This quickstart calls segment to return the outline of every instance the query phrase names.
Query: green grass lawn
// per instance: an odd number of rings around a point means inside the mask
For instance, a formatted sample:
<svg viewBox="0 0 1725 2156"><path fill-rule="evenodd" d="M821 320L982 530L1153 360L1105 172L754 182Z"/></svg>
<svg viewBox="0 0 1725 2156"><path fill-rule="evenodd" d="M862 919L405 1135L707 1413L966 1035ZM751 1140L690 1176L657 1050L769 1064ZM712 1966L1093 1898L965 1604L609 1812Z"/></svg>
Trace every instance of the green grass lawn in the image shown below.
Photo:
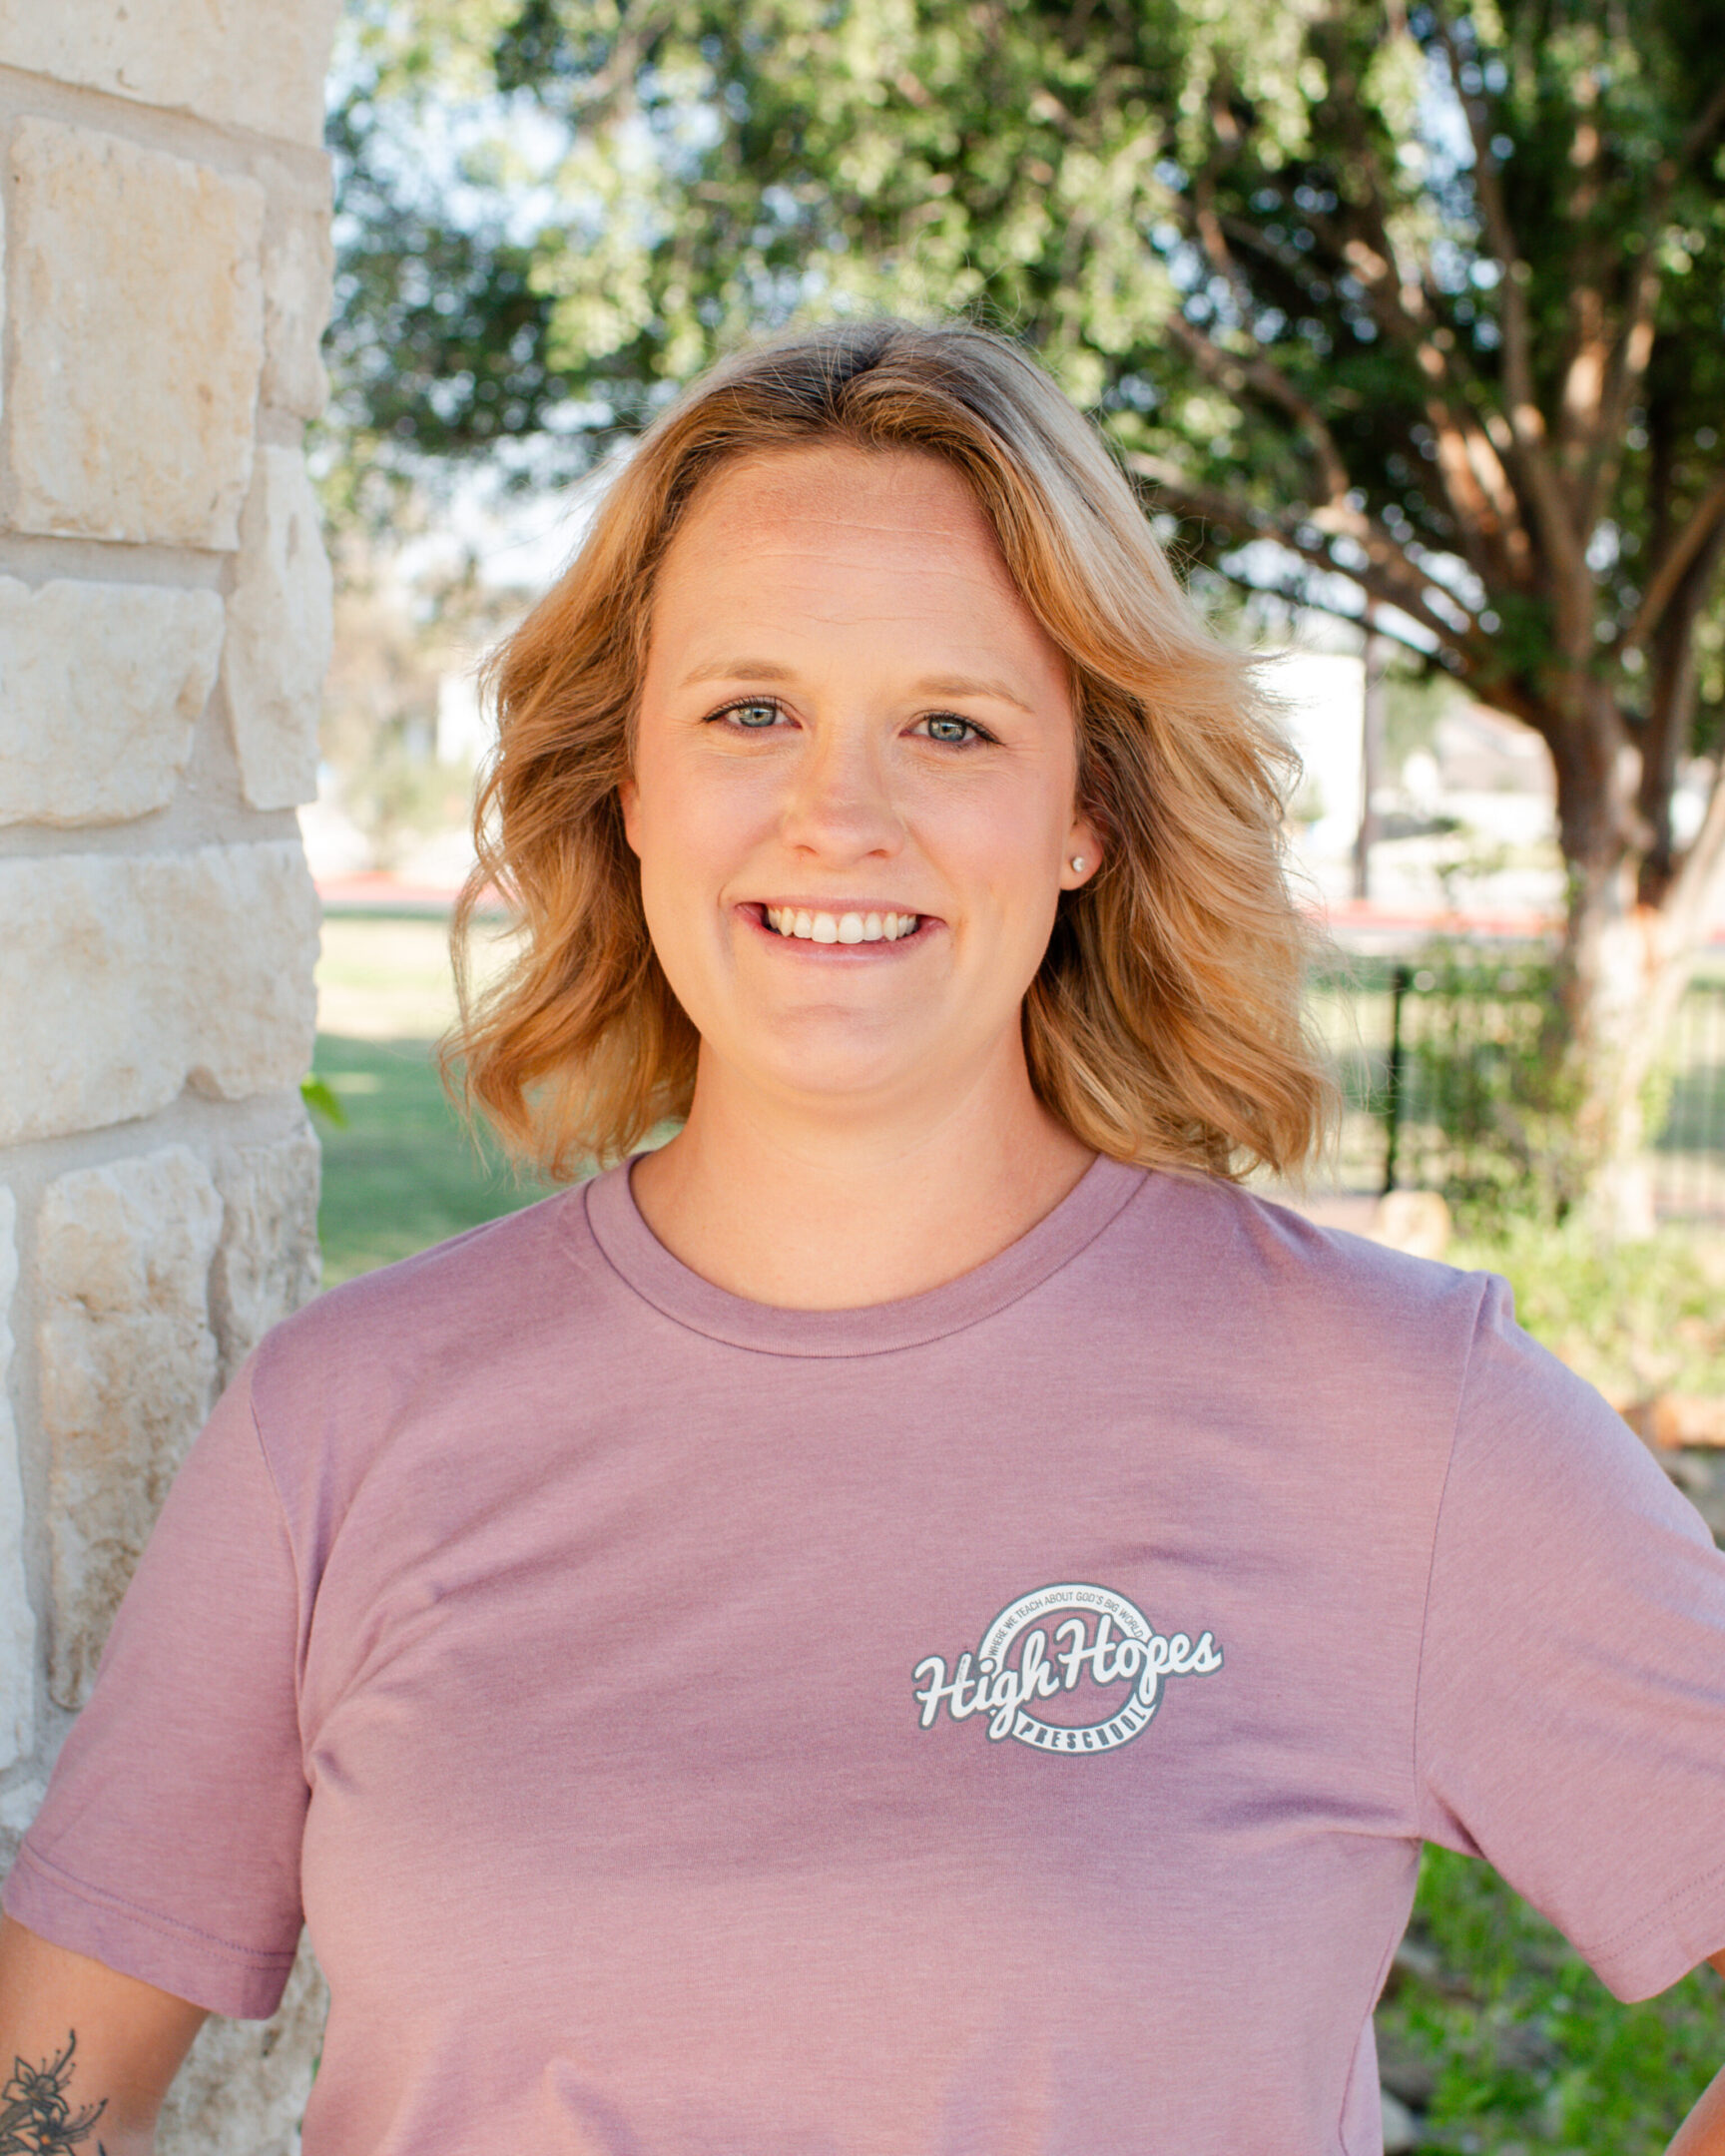
<svg viewBox="0 0 1725 2156"><path fill-rule="evenodd" d="M1725 2058L1725 1988L1706 1970L1642 2006L1620 2007L1553 1930L1479 1863L1429 1850L1414 1918L1378 2016L1387 2085L1408 2097L1420 2125L1419 2149L1453 2156L1658 2156L1688 2105ZM325 923L317 1068L347 1115L345 1128L318 1121L325 1162L319 1228L329 1286L530 1202L543 1191L514 1179L493 1148L474 1145L447 1099L432 1061L432 1042L454 1012L440 923L348 918ZM1643 1251L1606 1258L1575 1239L1513 1232L1502 1244L1455 1251L1456 1260L1509 1274L1524 1324L1594 1379L1725 1390L1725 1267L1718 1245L1671 1233Z"/></svg>
<svg viewBox="0 0 1725 2156"><path fill-rule="evenodd" d="M1420 2127L1419 2150L1465 2156L1527 2156L1548 2151L1570 2156L1661 2156L1682 2117L1725 2060L1725 1984L1705 1967L1653 2000L1626 2007L1615 2000L1558 1933L1480 1862L1429 1847L1425 1855L1415 1913L1376 2017L1384 2083L1410 2100Z"/></svg>
<svg viewBox="0 0 1725 2156"><path fill-rule="evenodd" d="M325 919L318 972L319 1024L315 1069L339 1102L345 1124L316 1118L323 1154L319 1231L326 1287L406 1256L544 1195L543 1187L514 1177L495 1145L471 1138L445 1092L434 1063L435 1041L454 1016L454 996L442 921L360 914Z"/></svg>
<svg viewBox="0 0 1725 2156"><path fill-rule="evenodd" d="M316 1068L339 1102L347 1121L343 1128L318 1119L323 1158L319 1227L325 1287L404 1257L546 1194L542 1187L516 1179L492 1145L471 1140L442 1088L428 1041L363 1039L320 1033Z"/></svg>

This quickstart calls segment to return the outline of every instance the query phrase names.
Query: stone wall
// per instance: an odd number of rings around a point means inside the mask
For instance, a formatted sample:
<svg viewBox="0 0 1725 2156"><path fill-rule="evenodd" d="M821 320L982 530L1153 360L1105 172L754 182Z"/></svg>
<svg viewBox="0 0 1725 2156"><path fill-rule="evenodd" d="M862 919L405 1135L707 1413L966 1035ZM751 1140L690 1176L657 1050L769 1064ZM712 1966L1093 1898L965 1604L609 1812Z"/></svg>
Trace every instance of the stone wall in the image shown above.
<svg viewBox="0 0 1725 2156"><path fill-rule="evenodd" d="M260 1335L314 1288L317 1154L296 1090L311 1060L316 906L291 811L314 793L316 707L329 643L329 582L300 441L325 392L317 348L329 297L329 173L320 145L322 86L338 0L0 0L0 1868L28 1823L168 1481L223 1384ZM304 1958L275 2023L208 2025L176 2089L160 2140L165 2156L270 2156L292 2148L320 2022L319 1980Z"/></svg>

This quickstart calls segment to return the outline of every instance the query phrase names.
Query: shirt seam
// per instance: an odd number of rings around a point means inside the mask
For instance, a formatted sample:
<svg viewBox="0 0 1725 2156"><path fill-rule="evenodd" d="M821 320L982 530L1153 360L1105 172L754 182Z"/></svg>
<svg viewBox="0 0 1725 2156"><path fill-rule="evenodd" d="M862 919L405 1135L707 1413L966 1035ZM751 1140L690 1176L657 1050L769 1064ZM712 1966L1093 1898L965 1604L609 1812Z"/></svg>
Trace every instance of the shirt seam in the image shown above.
<svg viewBox="0 0 1725 2156"><path fill-rule="evenodd" d="M262 1465L277 1511L294 1576L296 1612L293 1683L295 1723L299 1735L302 1773L306 1748L306 1734L303 1721L303 1686L299 1641L309 1636L310 1605L303 1568L287 1506L262 1429L256 1394L255 1368L247 1374L247 1412Z"/></svg>
<svg viewBox="0 0 1725 2156"><path fill-rule="evenodd" d="M1408 1920L1404 1918L1395 1924L1375 1970L1369 1995L1357 2030L1354 2049L1345 2078L1337 2118L1337 2142L1346 2154L1348 2146L1343 2134L1360 2066L1360 2051L1368 2028L1372 2026L1377 2003L1382 1993Z"/></svg>
<svg viewBox="0 0 1725 2156"><path fill-rule="evenodd" d="M1725 1881L1725 1860L1679 1890L1665 1890L1658 1908L1594 1942L1585 1958L1607 1960L1638 1944L1712 1892Z"/></svg>
<svg viewBox="0 0 1725 2156"><path fill-rule="evenodd" d="M1415 1676L1411 1734L1412 1821L1416 1838L1424 1841L1425 1811L1423 1790L1421 1714L1426 1661L1435 1591L1437 1553L1459 1444L1460 1421L1485 1305L1491 1289L1490 1275L1483 1278L1478 1291L1465 1354L1458 1380L1442 1482L1433 1513L1432 1531Z"/></svg>
<svg viewBox="0 0 1725 2156"><path fill-rule="evenodd" d="M26 1840L19 1850L18 1863L43 1876L43 1886L70 1893L99 1913L119 1913L166 1938L212 1947L243 1961L275 1967L292 1966L296 1950L263 1949L244 1946L203 1929L140 1907L125 1897L81 1880L36 1851Z"/></svg>
<svg viewBox="0 0 1725 2156"><path fill-rule="evenodd" d="M914 1351L949 1339L1002 1314L1059 1276L1109 1231L1151 1187L1152 1177L1147 1172L1116 1209L1055 1266L985 1310L944 1328L884 1347L862 1347L825 1351L739 1341L727 1335L711 1332L669 1311L617 1265L592 1223L585 1196L589 1185L583 1185L582 1218L588 1240L610 1273L632 1297L687 1334L737 1351L800 1361L839 1362Z"/></svg>

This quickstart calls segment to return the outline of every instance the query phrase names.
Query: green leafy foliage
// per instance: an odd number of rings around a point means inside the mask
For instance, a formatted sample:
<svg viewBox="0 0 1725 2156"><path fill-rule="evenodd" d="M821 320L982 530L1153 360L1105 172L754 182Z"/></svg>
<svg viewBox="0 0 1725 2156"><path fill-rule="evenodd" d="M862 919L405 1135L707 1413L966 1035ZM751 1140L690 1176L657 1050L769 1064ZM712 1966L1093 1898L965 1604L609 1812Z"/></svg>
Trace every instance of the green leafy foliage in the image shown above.
<svg viewBox="0 0 1725 2156"><path fill-rule="evenodd" d="M324 1077L313 1071L300 1080L300 1093L307 1110L325 1122L333 1129L345 1129L349 1118L339 1098Z"/></svg>
<svg viewBox="0 0 1725 2156"><path fill-rule="evenodd" d="M1576 441L1566 482L1599 492L1598 643L1609 664L1640 602L1648 551L1720 473L1719 414L1725 407L1725 193L1707 113L1716 25L1704 0L1661 0L1628 16L1576 0L1382 9L1366 0L1162 0L1078 10L1040 0L754 0L744 9L688 0L355 0L332 133L341 172L341 295L332 351L342 417L372 452L440 457L534 436L548 468L571 468L737 337L814 309L970 309L1019 331L1189 520L1183 540L1198 555L1232 562L1253 518L1283 545L1249 572L1321 602L1343 573L1409 605L1447 665L1520 710L1540 700L1555 601L1507 526L1524 515L1504 350L1511 300L1525 317L1534 392L1556 438L1591 366L1620 366L1643 270L1654 269L1645 378L1609 441ZM1631 709L1647 674L1612 668ZM412 155L436 108L438 155Z"/></svg>
<svg viewBox="0 0 1725 2156"><path fill-rule="evenodd" d="M1592 955L1632 897L1692 922L1694 889L1725 852L1718 826L1686 854L1671 803L1692 754L1725 736L1725 105L1713 0L1423 0L1387 7L1368 0L352 0L333 130L341 176L333 498L355 515L388 516L392 481L481 455L515 477L566 478L641 424L696 368L747 335L815 313L962 311L1020 334L1109 435L1191 569L1352 616L1368 605L1418 662L1536 729L1553 752L1570 894L1571 956L1556 1030L1588 1103L1583 1184L1620 1143L1617 1105L1641 1086L1636 1040Z"/></svg>
<svg viewBox="0 0 1725 2156"><path fill-rule="evenodd" d="M1377 2017L1385 2080L1420 2097L1422 2150L1479 2156L1533 2156L1533 2151L1564 2151L1566 2156L1658 2156L1720 2063L1720 1980L1710 1969L1699 1970L1653 2000L1626 2006L1616 2001L1556 1931L1480 1863L1432 1847L1426 1852L1414 1919Z"/></svg>
<svg viewBox="0 0 1725 2156"><path fill-rule="evenodd" d="M1382 1160L1388 1174L1392 1131L1396 1184L1440 1191L1464 1233L1491 1236L1518 1222L1549 1229L1570 1205L1575 1083L1555 1036L1555 965L1548 949L1535 945L1493 956L1458 938L1436 938L1412 959L1356 959L1346 972L1323 975L1313 985L1312 1011L1351 1104L1380 1125L1368 1176Z"/></svg>
<svg viewBox="0 0 1725 2156"><path fill-rule="evenodd" d="M1725 1397L1725 1245L1718 1233L1669 1222L1650 1240L1610 1246L1601 1242L1584 1220L1572 1216L1559 1227L1514 1213L1499 1216L1486 1233L1473 1226L1450 1248L1450 1263L1493 1271L1507 1279L1514 1293L1517 1319L1543 1345L1616 1401L1625 1402L1667 1391Z"/></svg>
<svg viewBox="0 0 1725 2156"><path fill-rule="evenodd" d="M1464 1234L1543 1233L1567 1221L1583 1177L1575 1131L1579 1089L1574 1064L1564 1057L1556 1007L1558 968L1548 943L1492 946L1440 935L1409 958L1357 957L1344 967L1327 966L1310 983L1307 1015L1337 1074L1348 1106L1344 1178L1363 1188L1393 1169L1396 1185L1440 1190ZM1642 1125L1666 1204L1686 1214L1709 1211L1713 1182L1725 1160L1725 982L1709 974L1691 981L1661 1058L1650 1065L1641 1100Z"/></svg>
<svg viewBox="0 0 1725 2156"><path fill-rule="evenodd" d="M1564 1061L1554 1030L1556 999L1555 968L1542 953L1525 953L1511 963L1480 959L1462 946L1442 942L1407 971L1402 1010L1404 1046L1402 1114L1411 1150L1426 1156L1419 1179L1439 1187L1460 1223L1476 1230L1499 1229L1511 1219L1551 1225L1566 1213L1576 1184L1569 1144L1578 1100L1573 1067Z"/></svg>

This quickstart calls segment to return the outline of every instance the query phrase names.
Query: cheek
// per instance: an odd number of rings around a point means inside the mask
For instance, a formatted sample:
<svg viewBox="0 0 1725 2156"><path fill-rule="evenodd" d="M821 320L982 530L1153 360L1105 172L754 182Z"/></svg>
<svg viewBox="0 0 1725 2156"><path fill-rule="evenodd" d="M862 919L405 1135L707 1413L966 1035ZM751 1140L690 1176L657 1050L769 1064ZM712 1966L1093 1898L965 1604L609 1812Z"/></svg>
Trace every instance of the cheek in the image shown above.
<svg viewBox="0 0 1725 2156"><path fill-rule="evenodd" d="M659 879L685 865L704 810L700 790L690 785L675 756L645 728L637 749L632 809L629 813L630 838L642 860L643 875Z"/></svg>
<svg viewBox="0 0 1725 2156"><path fill-rule="evenodd" d="M757 787L714 783L710 774L699 784L670 773L665 784L650 792L644 783L638 822L643 873L651 873L667 887L688 888L699 885L718 886L737 871L759 839L765 821Z"/></svg>
<svg viewBox="0 0 1725 2156"><path fill-rule="evenodd" d="M711 761L648 742L638 757L633 806L628 812L630 839L638 858L644 904L655 943L680 943L701 935L723 893L753 855L773 819L767 773L713 769Z"/></svg>
<svg viewBox="0 0 1725 2156"><path fill-rule="evenodd" d="M948 856L964 880L980 893L986 892L997 913L1038 918L1054 906L1070 811L1055 788L1027 785L979 797L967 803L951 803L943 819Z"/></svg>

